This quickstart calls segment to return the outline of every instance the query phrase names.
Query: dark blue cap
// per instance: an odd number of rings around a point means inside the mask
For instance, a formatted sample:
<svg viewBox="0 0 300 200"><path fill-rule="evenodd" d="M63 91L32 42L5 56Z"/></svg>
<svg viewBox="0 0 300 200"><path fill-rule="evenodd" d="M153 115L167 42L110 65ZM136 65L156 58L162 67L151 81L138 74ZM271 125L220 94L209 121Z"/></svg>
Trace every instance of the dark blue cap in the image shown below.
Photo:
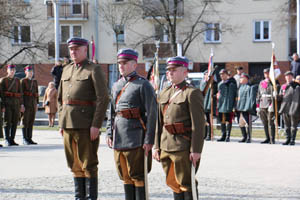
<svg viewBox="0 0 300 200"><path fill-rule="evenodd" d="M32 66L28 65L24 68L24 71L31 71L33 69Z"/></svg>
<svg viewBox="0 0 300 200"><path fill-rule="evenodd" d="M167 59L167 69L171 68L170 67L169 65L175 65L176 67L181 66L182 66L187 68L189 64L189 60L185 57L181 56L177 56L175 57L171 57Z"/></svg>
<svg viewBox="0 0 300 200"><path fill-rule="evenodd" d="M270 70L270 68L266 68L262 71L265 73L269 72Z"/></svg>
<svg viewBox="0 0 300 200"><path fill-rule="evenodd" d="M125 49L121 49L118 51L117 58L120 59L133 60L137 61L138 57L138 52L133 49L129 48L123 48Z"/></svg>
<svg viewBox="0 0 300 200"><path fill-rule="evenodd" d="M294 76L293 72L289 71L288 71L284 73L285 76L289 75Z"/></svg>
<svg viewBox="0 0 300 200"><path fill-rule="evenodd" d="M241 76L241 78L247 78L249 81L250 76L246 73L242 73Z"/></svg>
<svg viewBox="0 0 300 200"><path fill-rule="evenodd" d="M7 64L7 69L12 69L16 68L16 65L10 64L8 66Z"/></svg>
<svg viewBox="0 0 300 200"><path fill-rule="evenodd" d="M69 38L67 41L69 47L76 46L88 46L88 42L89 44L88 40L84 39L85 38L74 37L73 38Z"/></svg>
<svg viewBox="0 0 300 200"><path fill-rule="evenodd" d="M224 73L228 75L228 71L225 69L221 69L219 72L219 74L223 74Z"/></svg>

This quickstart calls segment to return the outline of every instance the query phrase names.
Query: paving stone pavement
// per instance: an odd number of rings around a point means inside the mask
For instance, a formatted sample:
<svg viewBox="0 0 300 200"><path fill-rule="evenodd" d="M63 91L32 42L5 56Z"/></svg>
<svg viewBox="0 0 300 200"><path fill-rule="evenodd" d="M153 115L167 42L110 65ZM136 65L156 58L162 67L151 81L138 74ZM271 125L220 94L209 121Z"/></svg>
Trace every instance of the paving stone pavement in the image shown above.
<svg viewBox="0 0 300 200"><path fill-rule="evenodd" d="M243 144L237 143L238 138L233 138L231 143L206 142L203 152L200 169L197 174L199 193L200 199L215 200L251 200L255 199L262 200L300 200L300 145L292 146L283 146L279 144L271 145L263 145L257 140L250 144ZM0 148L0 200L68 200L73 199L73 183L72 176L66 164L61 137L57 131L40 131L34 130L34 140L40 144L33 146L28 146L8 147ZM104 200L124 200L123 186L117 175L113 160L113 152L105 145L105 136L102 135L99 151L99 199ZM173 199L172 192L165 184L165 176L159 163L153 160L153 167L149 176L150 200L169 200ZM18 129L16 141L21 143L21 131Z"/></svg>

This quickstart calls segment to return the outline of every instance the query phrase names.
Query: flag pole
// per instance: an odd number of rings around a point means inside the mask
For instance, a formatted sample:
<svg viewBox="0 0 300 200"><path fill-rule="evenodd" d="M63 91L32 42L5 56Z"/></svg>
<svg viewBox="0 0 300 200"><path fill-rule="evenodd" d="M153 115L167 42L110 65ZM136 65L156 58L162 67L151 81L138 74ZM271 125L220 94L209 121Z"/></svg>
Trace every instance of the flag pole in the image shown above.
<svg viewBox="0 0 300 200"><path fill-rule="evenodd" d="M211 136L211 141L213 141L214 135L214 130L213 115L213 110L214 106L213 95L214 90L213 89L213 80L210 86L210 90L211 94L210 92L211 105L210 120ZM211 66L207 66L210 67L212 68L213 66L212 58L213 56L213 48L211 48L211 50L210 61L209 61ZM210 72L212 71L210 68Z"/></svg>
<svg viewBox="0 0 300 200"><path fill-rule="evenodd" d="M272 43L272 58L271 63L272 61L272 66L270 66L274 69L272 71L273 75L272 73L273 78L274 78L272 82L274 93L275 94L274 97L274 104L275 120L275 133L277 136L277 140L279 140L278 123L278 111L277 94L276 79L275 75L274 62L275 62L274 55L275 43ZM272 144L272 141L271 142Z"/></svg>

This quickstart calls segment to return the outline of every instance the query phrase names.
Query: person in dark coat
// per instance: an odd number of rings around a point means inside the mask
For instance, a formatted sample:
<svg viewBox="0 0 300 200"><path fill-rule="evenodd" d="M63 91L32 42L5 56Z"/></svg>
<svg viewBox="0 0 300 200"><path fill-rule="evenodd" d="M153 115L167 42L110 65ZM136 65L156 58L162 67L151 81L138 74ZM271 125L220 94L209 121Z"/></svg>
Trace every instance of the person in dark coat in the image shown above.
<svg viewBox="0 0 300 200"><path fill-rule="evenodd" d="M294 77L292 72L290 71L288 71L284 74L285 76L286 83L282 85L278 96L278 100L282 102L281 105L279 112L283 117L284 122L285 126L286 140L283 144L283 145L287 145L290 143L291 139L291 117L289 113L291 104L292 104L293 95L294 95L296 87L297 87L298 83L294 82L293 79Z"/></svg>
<svg viewBox="0 0 300 200"><path fill-rule="evenodd" d="M297 133L297 129L298 125L300 122L300 75L298 75L295 80L293 85L294 87L294 92L292 97L292 101L290 107L288 115L289 114L291 118L291 140L289 144L291 145L295 145L295 142Z"/></svg>
<svg viewBox="0 0 300 200"><path fill-rule="evenodd" d="M60 83L61 77L63 71L63 67L68 64L70 63L69 59L68 57L64 57L64 61L62 64L60 61L56 63L56 65L52 68L51 73L54 78L53 82L55 83L55 88L58 89Z"/></svg>
<svg viewBox="0 0 300 200"><path fill-rule="evenodd" d="M230 141L230 137L232 125L232 120L234 116L233 111L234 108L237 91L237 87L236 82L234 78L230 78L227 70L223 69L219 72L221 78L221 82L218 85L218 91L217 96L218 102L217 106L219 114L218 116L221 123L221 128L222 134L221 138L216 141L222 142L223 141L229 142Z"/></svg>
<svg viewBox="0 0 300 200"><path fill-rule="evenodd" d="M249 102L251 87L248 82L249 80L249 75L244 73L240 75L240 87L238 91L238 96L237 100L236 111L238 118L238 120L241 131L243 137L244 138L238 142L245 142L250 143L251 141L251 137L249 123L249 114L250 116L249 110L251 106L250 107Z"/></svg>
<svg viewBox="0 0 300 200"><path fill-rule="evenodd" d="M144 164L144 157L148 155L148 171L150 171L152 162L152 155L151 150L154 143L155 129L157 110L156 96L153 88L149 81L138 75L136 71L137 65L138 53L132 49L127 48L125 49L120 49L117 56L119 71L122 76L113 86L111 92L111 104L108 116L107 125L107 137L106 139L108 146L114 149L114 158L118 174L124 185L125 195L125 200L140 200L145 199Z"/></svg>
<svg viewBox="0 0 300 200"><path fill-rule="evenodd" d="M204 110L206 118L205 134L204 138L208 141L211 140L211 101L211 88L208 88L204 98ZM217 84L214 80L212 84L213 90L213 111L215 114L216 106L216 100L217 88ZM205 89L207 82L209 78L206 70L204 73L204 78L201 80L200 85L200 90L202 91Z"/></svg>
<svg viewBox="0 0 300 200"><path fill-rule="evenodd" d="M300 61L299 57L297 53L294 53L292 57L293 59L293 61L291 63L291 68L290 70L294 75L295 78L297 76L300 75Z"/></svg>

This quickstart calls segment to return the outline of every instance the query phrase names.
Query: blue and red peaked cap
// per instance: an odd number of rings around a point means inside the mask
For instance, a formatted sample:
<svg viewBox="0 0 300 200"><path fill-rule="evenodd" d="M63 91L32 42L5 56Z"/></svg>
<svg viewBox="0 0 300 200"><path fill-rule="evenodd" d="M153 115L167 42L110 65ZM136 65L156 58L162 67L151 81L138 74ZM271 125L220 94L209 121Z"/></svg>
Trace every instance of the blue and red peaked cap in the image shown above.
<svg viewBox="0 0 300 200"><path fill-rule="evenodd" d="M167 59L167 69L176 67L180 67L180 66L188 68L189 62L189 60L185 57L181 56L177 56L175 57L171 57ZM172 67L170 66L173 65Z"/></svg>
<svg viewBox="0 0 300 200"><path fill-rule="evenodd" d="M242 73L241 76L241 78L247 78L249 81L250 76L246 73Z"/></svg>
<svg viewBox="0 0 300 200"><path fill-rule="evenodd" d="M10 64L6 66L8 70L9 69L13 69L16 68L16 65Z"/></svg>
<svg viewBox="0 0 300 200"><path fill-rule="evenodd" d="M117 54L117 58L118 60L120 59L133 60L137 61L138 57L138 52L133 49L129 48L123 48L125 49L120 49Z"/></svg>
<svg viewBox="0 0 300 200"><path fill-rule="evenodd" d="M67 41L68 45L68 47L77 46L88 46L89 42L89 41L83 38L75 37L71 38L70 37Z"/></svg>
<svg viewBox="0 0 300 200"><path fill-rule="evenodd" d="M32 66L28 65L24 68L24 71L30 71L34 68Z"/></svg>

